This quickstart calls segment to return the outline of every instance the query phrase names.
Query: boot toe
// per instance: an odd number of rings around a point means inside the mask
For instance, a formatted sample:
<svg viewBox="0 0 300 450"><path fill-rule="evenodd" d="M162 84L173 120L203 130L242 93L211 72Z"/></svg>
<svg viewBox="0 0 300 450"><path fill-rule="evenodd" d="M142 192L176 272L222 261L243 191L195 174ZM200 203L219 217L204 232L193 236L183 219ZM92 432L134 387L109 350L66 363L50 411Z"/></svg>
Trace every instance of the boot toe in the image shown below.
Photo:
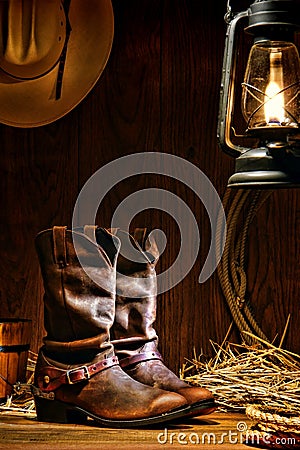
<svg viewBox="0 0 300 450"><path fill-rule="evenodd" d="M214 401L214 399L213 395L208 389L194 386L190 386L188 385L185 387L177 390L177 392L185 398L189 404L193 404L199 402L210 401Z"/></svg>
<svg viewBox="0 0 300 450"><path fill-rule="evenodd" d="M189 406L187 401L185 397L179 394L173 392L163 391L162 390L162 394L159 396L153 401L152 408L156 413L163 414L171 411L176 409L183 408Z"/></svg>

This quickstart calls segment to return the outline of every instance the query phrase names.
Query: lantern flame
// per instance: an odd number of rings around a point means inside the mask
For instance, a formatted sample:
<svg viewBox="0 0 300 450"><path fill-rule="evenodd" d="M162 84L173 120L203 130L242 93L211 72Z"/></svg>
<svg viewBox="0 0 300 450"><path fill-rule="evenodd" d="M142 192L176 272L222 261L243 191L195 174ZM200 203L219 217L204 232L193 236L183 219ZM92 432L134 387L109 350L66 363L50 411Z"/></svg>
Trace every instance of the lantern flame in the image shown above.
<svg viewBox="0 0 300 450"><path fill-rule="evenodd" d="M265 91L266 99L264 107L265 118L267 125L279 125L284 122L285 118L284 103L284 96L282 91L283 85L283 76L282 57L282 53L275 48L270 54L270 75L269 82Z"/></svg>
<svg viewBox="0 0 300 450"><path fill-rule="evenodd" d="M284 94L279 92L281 91L279 84L273 81L270 81L267 86L265 94L267 99L264 106L265 120L268 125L277 124L277 125L283 123L285 119L284 100Z"/></svg>

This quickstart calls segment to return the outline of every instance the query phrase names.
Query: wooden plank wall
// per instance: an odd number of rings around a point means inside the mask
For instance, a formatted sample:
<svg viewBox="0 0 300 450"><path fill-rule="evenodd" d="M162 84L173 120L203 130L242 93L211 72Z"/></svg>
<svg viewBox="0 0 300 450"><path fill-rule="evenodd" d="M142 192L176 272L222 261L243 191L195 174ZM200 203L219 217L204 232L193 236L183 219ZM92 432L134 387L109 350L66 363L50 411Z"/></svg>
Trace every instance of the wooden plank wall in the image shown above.
<svg viewBox="0 0 300 450"><path fill-rule="evenodd" d="M26 130L0 125L1 167L1 205L0 316L5 317L24 317L33 319L34 329L31 348L37 350L44 332L43 323L42 283L34 247L34 236L41 230L60 224L70 225L75 201L82 186L96 170L112 160L132 153L152 151L170 153L186 159L201 169L212 181L220 194L224 191L228 177L232 172L235 162L219 150L216 137L217 112L225 30L223 19L226 1L212 0L204 3L196 0L113 0L115 19L115 36L111 56L102 77L89 95L77 108L55 123L39 128ZM221 342L231 322L215 273L205 284L198 284L198 277L209 247L210 239L210 225L205 209L196 195L181 183L162 176L149 175L125 180L112 189L104 200L98 215L99 224L109 226L112 215L118 204L130 194L140 189L154 186L170 190L181 198L192 210L198 223L201 236L201 247L198 260L188 276L174 288L160 296L158 306L157 329L160 336L160 347L169 366L177 371L184 358L192 356L194 346L197 353L211 353L210 339ZM275 192L259 213L251 227L249 279L250 297L260 323L269 337L282 333L288 312L292 313L292 321L287 335L286 346L300 352L299 315L298 299L299 291L299 246L298 227L300 223L299 196L297 190ZM180 242L180 233L172 217L159 210L146 210L134 219L134 226L149 226L163 229L168 239L167 247L159 264L159 271L165 270L176 258Z"/></svg>

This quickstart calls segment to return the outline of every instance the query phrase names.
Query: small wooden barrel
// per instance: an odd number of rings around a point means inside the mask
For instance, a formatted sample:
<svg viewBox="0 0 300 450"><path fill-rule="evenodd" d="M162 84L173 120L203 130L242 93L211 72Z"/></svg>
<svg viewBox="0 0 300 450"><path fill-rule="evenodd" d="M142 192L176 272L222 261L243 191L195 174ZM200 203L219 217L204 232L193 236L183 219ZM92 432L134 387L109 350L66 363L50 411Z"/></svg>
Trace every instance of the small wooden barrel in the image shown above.
<svg viewBox="0 0 300 450"><path fill-rule="evenodd" d="M0 319L0 398L2 400L11 394L13 390L12 385L18 381L22 382L26 381L26 369L31 336L31 320L25 319Z"/></svg>

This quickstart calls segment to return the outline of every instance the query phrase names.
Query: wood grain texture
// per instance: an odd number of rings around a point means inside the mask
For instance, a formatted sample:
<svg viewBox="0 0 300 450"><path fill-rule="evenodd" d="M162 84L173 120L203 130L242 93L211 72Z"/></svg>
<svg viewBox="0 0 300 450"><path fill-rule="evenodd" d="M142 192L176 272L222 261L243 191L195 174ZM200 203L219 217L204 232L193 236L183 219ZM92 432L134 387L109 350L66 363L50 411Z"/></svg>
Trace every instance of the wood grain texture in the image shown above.
<svg viewBox="0 0 300 450"><path fill-rule="evenodd" d="M28 351L32 333L31 320L25 320L19 321L13 320L3 320L0 324L0 375L0 399L6 400L7 396L11 395L13 390L12 385L18 381L26 382L26 372Z"/></svg>
<svg viewBox="0 0 300 450"><path fill-rule="evenodd" d="M248 294L259 322L264 331L271 341L278 335L277 344L280 340L289 314L291 314L291 322L286 336L285 347L299 353L300 349L300 337L298 329L298 324L300 319L298 301L300 292L299 275L299 194L297 190L281 190L273 193L269 199L258 212L250 230L248 242L249 248L249 266L248 270L249 278L249 285Z"/></svg>
<svg viewBox="0 0 300 450"><path fill-rule="evenodd" d="M85 182L100 168L119 157L140 152L164 152L178 156L194 164L207 175L222 196L235 162L218 149L216 134L219 94L225 30L223 18L227 2L188 0L113 0L115 19L115 36L111 56L100 80L88 96L69 114L53 124L28 131L0 125L1 146L0 181L1 192L0 229L1 260L0 265L0 316L32 318L34 328L32 348L37 351L43 335L43 288L34 246L34 236L40 231L55 225L70 225L76 199ZM196 354L212 352L209 340L222 341L231 320L215 273L204 285L197 282L209 248L211 229L207 213L200 199L185 184L165 176L150 174L146 176L134 176L119 183L107 194L99 208L97 222L103 226L109 226L116 207L132 193L152 187L164 189L178 196L190 208L197 222L201 238L199 257L186 278L167 292L159 296L156 328L160 337L160 348L168 365L177 372L185 357L192 358L194 347ZM285 345L295 351L300 351L299 318L299 196L297 190L275 192L259 212L250 228L249 247L249 297L263 329L270 338L283 331L288 312L292 317ZM166 233L167 245L157 269L161 274L174 262L180 248L180 230L174 219L163 210L151 208L139 213L130 226L160 228ZM180 178L182 167L174 163L172 168ZM161 198L161 209L168 207L167 199ZM232 5L239 10L242 5L235 0ZM183 216L183 210L178 206L178 214ZM194 242L187 243L192 250Z"/></svg>
<svg viewBox="0 0 300 450"><path fill-rule="evenodd" d="M1 256L0 268L2 280L0 290L1 317L30 318L33 322L33 329L32 348L36 350L44 334L43 325L43 310L42 299L43 289L34 244L34 239L37 233L58 223L70 223L69 217L78 189L77 144L77 136L72 131L77 118L69 116L64 121L36 129L28 130L12 128L2 125L0 129L1 137L1 210L0 215L1 237Z"/></svg>
<svg viewBox="0 0 300 450"><path fill-rule="evenodd" d="M231 414L215 413L206 417L182 420L180 422L152 428L134 430L126 429L118 430L110 428L100 428L96 426L55 424L42 423L33 420L0 414L0 449L12 448L16 450L34 448L38 450L43 450L55 447L59 450L71 450L79 448L91 450L96 447L104 450L118 448L125 450L136 450L140 449L157 450L164 448L179 450L181 448L209 448L213 450L233 447L237 450L245 450L249 447L244 444L242 434L237 431L237 424L242 422L250 426L250 422L243 414L229 413ZM195 440L199 438L199 443Z"/></svg>
<svg viewBox="0 0 300 450"><path fill-rule="evenodd" d="M205 5L195 1L165 1L164 6L164 18L162 34L162 148L166 151L182 157L193 163L211 179L217 189L222 192L227 173L229 174L230 161L222 155L217 145L215 128L217 121L218 100L223 50L219 42L224 30L222 7L214 9L213 2ZM197 220L201 238L201 243L198 261L186 278L169 292L164 294L160 306L158 321L162 333L161 338L162 351L173 368L175 360L177 371L179 362L183 362L185 357L192 357L194 346L196 354L210 352L207 336L215 340L222 340L230 321L218 291L218 284L215 277L200 286L198 279L209 249L211 231L207 213L200 200L182 183L171 184L170 180L165 180L165 188L171 190L186 202ZM173 221L169 220L162 225L168 230L168 247L162 267L168 266L170 260L174 259L176 250L173 241L179 239ZM180 176L180 167L176 168ZM170 322L168 328L163 325Z"/></svg>

